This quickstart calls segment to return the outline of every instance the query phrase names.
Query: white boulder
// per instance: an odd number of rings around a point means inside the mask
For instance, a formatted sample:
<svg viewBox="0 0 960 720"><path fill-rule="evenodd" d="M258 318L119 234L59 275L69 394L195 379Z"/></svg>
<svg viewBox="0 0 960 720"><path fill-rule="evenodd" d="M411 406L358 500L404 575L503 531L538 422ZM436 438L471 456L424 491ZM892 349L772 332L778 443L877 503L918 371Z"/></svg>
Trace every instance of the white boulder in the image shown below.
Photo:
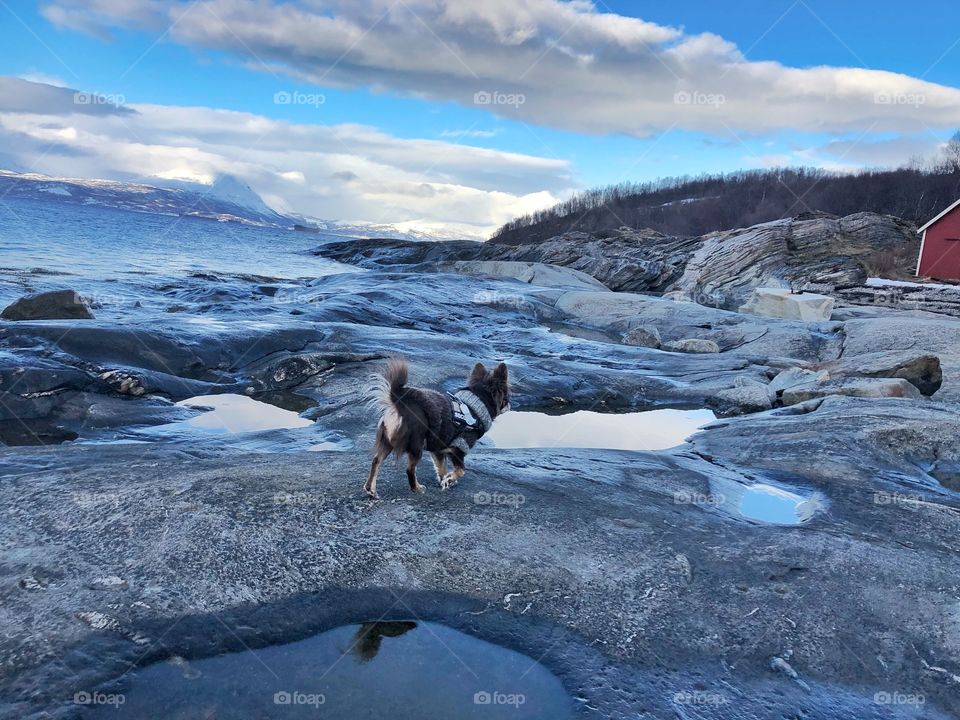
<svg viewBox="0 0 960 720"><path fill-rule="evenodd" d="M834 300L829 296L811 293L793 293L789 290L778 288L756 288L748 302L740 307L739 312L769 317L810 322L825 321L829 320L833 312Z"/></svg>

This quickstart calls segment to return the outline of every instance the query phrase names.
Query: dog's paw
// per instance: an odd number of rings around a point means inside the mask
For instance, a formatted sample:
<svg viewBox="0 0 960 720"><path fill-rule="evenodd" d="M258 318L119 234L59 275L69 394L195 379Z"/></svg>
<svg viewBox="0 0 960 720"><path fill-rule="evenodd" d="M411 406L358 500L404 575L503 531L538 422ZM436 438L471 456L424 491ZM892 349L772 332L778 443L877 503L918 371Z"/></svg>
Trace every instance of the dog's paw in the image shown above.
<svg viewBox="0 0 960 720"><path fill-rule="evenodd" d="M418 493L423 493L425 492L425 488L422 484L418 483L412 489L413 492Z"/></svg>
<svg viewBox="0 0 960 720"><path fill-rule="evenodd" d="M440 486L442 490L446 490L455 485L458 479L455 474L451 472L444 476L440 482Z"/></svg>
<svg viewBox="0 0 960 720"><path fill-rule="evenodd" d="M375 500L381 500L380 496L376 492L366 488L364 488L365 493L370 499Z"/></svg>

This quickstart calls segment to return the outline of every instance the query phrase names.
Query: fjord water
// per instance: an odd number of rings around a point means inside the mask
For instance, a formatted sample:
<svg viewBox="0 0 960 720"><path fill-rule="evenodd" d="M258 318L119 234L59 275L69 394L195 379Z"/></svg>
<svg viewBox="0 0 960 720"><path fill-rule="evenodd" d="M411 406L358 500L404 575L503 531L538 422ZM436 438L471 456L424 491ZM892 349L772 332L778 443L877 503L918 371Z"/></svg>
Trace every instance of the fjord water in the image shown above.
<svg viewBox="0 0 960 720"><path fill-rule="evenodd" d="M123 678L117 690L123 696L123 703L95 705L91 716L121 719L155 717L158 707L165 718L326 718L420 720L473 719L494 720L571 719L571 702L558 679L532 658L435 623L405 621L342 626L301 641L192 661L180 660L152 665Z"/></svg>
<svg viewBox="0 0 960 720"><path fill-rule="evenodd" d="M129 273L184 275L196 272L253 273L266 276L295 277L305 275L304 252L326 240L343 238L330 234L301 232L195 218L140 213L96 206L71 205L20 198L4 198L0 206L0 244L4 249L1 271L38 269L89 278L106 278Z"/></svg>

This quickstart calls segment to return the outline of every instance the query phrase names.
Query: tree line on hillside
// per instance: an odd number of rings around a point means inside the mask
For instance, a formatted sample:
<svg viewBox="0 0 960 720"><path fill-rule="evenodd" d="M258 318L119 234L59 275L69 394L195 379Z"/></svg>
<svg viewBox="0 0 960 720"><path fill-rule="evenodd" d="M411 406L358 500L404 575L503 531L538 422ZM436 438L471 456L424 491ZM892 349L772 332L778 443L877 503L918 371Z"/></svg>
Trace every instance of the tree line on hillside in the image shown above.
<svg viewBox="0 0 960 720"><path fill-rule="evenodd" d="M500 243L519 244L539 242L569 231L584 231L600 235L620 227L649 228L670 235L691 236L752 225L811 212L822 212L840 216L866 211L897 216L921 225L960 198L960 135L959 131L933 160L914 159L908 167L841 175L818 169L800 168L744 171L727 174L662 179L643 183L626 183L585 191L551 208L517 218L498 229L490 239Z"/></svg>

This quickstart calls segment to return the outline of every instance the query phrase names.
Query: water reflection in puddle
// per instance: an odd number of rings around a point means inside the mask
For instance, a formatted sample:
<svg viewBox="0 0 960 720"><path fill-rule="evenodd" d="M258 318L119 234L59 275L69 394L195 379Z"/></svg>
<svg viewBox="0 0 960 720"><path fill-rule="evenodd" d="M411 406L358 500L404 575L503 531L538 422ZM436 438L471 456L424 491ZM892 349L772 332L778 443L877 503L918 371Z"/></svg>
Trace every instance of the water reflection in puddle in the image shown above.
<svg viewBox="0 0 960 720"><path fill-rule="evenodd" d="M810 518L815 511L816 505L812 500L782 489L768 485L758 484L746 489L740 499L740 513L747 518L773 524L792 525L799 524Z"/></svg>
<svg viewBox="0 0 960 720"><path fill-rule="evenodd" d="M821 493L797 491L766 483L744 484L741 480L718 475L710 479L710 503L731 516L765 524L787 526L804 524L811 519L826 506L826 500Z"/></svg>
<svg viewBox="0 0 960 720"><path fill-rule="evenodd" d="M91 717L130 718L155 717L159 707L165 718L179 719L204 717L231 718L319 717L364 720L391 718L398 720L498 719L527 720L540 717L561 720L572 717L571 703L557 678L532 658L434 623L412 622L378 622L340 627L299 642L188 662L184 660L153 665L137 672L121 691L125 702L114 706L92 706Z"/></svg>
<svg viewBox="0 0 960 720"><path fill-rule="evenodd" d="M194 429L215 433L231 433L260 432L269 430L298 428L311 426L314 422L298 416L295 412L264 403L243 395L233 394L198 396L181 401L177 405L203 409L209 408L209 411L179 423Z"/></svg>
<svg viewBox="0 0 960 720"><path fill-rule="evenodd" d="M617 414L581 411L560 415L550 415L545 413L512 411L498 418L485 438L497 447L510 448L542 447L589 448L637 450L662 450L680 445L700 428L716 419L712 411L703 409L694 410L660 409L643 412Z"/></svg>

